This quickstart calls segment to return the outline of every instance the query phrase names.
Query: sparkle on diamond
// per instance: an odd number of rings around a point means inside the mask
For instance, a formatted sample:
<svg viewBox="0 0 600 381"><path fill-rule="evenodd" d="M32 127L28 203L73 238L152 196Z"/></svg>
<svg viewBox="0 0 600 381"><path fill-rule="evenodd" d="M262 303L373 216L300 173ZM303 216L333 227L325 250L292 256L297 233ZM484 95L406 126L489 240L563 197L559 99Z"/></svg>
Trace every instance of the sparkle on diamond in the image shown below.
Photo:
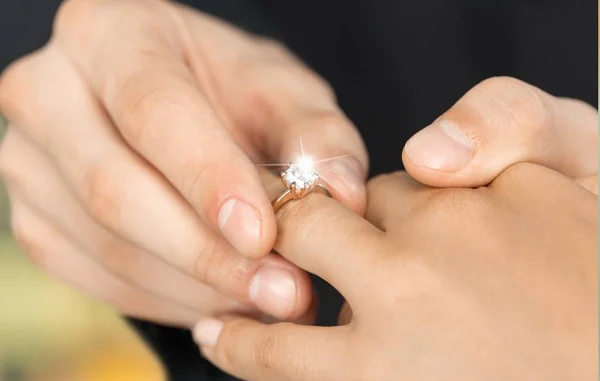
<svg viewBox="0 0 600 381"><path fill-rule="evenodd" d="M286 182L291 185L294 183L297 189L302 189L310 187L318 178L318 176L312 169L305 165L291 164L289 168L284 172L284 175Z"/></svg>

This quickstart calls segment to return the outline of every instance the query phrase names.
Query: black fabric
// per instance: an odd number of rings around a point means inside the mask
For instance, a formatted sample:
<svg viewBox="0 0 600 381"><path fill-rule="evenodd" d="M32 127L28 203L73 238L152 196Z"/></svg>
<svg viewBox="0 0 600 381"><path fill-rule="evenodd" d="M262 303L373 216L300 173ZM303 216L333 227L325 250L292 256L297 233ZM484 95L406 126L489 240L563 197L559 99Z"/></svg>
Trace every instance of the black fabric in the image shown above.
<svg viewBox="0 0 600 381"><path fill-rule="evenodd" d="M278 37L334 86L342 107L359 128L366 142L371 158L371 175L401 169L400 155L403 144L415 132L428 124L448 108L466 91L484 78L500 75L510 75L531 83L555 95L578 98L597 106L597 46L597 2L590 0L571 1L559 0L441 0L419 1L372 0L186 0L187 4L221 17L254 32ZM40 46L47 39L57 0L0 0L0 67L4 67L9 61ZM137 321L131 322L163 360L173 381L231 380L201 358L188 332ZM322 303L321 324L333 324L340 305L340 297L323 282L316 280Z"/></svg>

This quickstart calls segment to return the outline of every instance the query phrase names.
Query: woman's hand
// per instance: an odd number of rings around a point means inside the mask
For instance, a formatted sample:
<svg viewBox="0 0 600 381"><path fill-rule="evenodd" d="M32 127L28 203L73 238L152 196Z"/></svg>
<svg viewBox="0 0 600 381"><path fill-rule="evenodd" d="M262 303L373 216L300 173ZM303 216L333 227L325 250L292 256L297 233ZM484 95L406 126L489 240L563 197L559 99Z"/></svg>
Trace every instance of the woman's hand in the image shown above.
<svg viewBox="0 0 600 381"><path fill-rule="evenodd" d="M576 180L597 194L598 150L598 112L594 107L574 99L555 97L537 88L519 80L507 77L498 77L485 80L466 93L460 100L434 122L411 138L405 146L403 153L404 166L410 175L421 183L439 187L474 187L488 184L505 169L518 162L537 163L556 170Z"/></svg>
<svg viewBox="0 0 600 381"><path fill-rule="evenodd" d="M475 189L436 189L419 184L404 173L381 176L368 183L368 222L334 201L318 194L311 194L298 202L286 204L279 214L279 235L275 247L285 257L328 281L346 297L353 313L346 314L347 324L335 327L315 327L283 323L267 325L249 319L231 316L199 322L194 333L203 353L217 365L239 377L250 380L516 380L594 380L597 376L597 197L574 181L552 170L535 164L524 163L511 166L488 186Z"/></svg>
<svg viewBox="0 0 600 381"><path fill-rule="evenodd" d="M321 171L338 198L355 211L363 211L367 157L359 134L339 110L330 87L277 43L252 36L209 16L170 2L142 0L66 0L56 18L52 40L41 50L16 62L4 72L0 84L0 108L11 123L0 157L12 200L14 232L35 263L93 296L108 301L126 313L174 324L189 325L201 316L235 310L255 311L256 307L281 319L298 318L310 305L310 283L305 273L286 261L269 254L276 235L275 217L254 163L286 162L300 152L300 136L307 151L319 158L341 155L351 155L323 165Z"/></svg>

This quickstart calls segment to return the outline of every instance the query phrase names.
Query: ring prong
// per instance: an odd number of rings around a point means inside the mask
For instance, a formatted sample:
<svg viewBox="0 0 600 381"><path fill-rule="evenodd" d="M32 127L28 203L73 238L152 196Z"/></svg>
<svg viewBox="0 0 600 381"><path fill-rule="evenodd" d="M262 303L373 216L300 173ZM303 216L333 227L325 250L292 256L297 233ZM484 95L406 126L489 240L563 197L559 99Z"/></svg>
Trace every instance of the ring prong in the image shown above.
<svg viewBox="0 0 600 381"><path fill-rule="evenodd" d="M280 175L281 180L284 185L286 188L290 188L291 186L286 179L285 172L282 172Z"/></svg>
<svg viewBox="0 0 600 381"><path fill-rule="evenodd" d="M309 187L304 189L308 192L309 192L313 190L317 185L319 181L319 179L318 177L308 186Z"/></svg>
<svg viewBox="0 0 600 381"><path fill-rule="evenodd" d="M290 188L289 188L292 194L292 197L295 199L297 199L301 197L301 190L296 187L296 184L291 184Z"/></svg>

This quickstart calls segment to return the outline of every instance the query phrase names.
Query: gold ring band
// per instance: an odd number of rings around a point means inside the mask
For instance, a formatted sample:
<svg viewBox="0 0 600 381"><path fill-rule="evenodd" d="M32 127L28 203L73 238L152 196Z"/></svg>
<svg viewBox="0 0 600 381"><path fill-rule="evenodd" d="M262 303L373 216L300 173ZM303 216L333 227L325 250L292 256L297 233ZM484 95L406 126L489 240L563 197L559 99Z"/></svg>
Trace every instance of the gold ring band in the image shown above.
<svg viewBox="0 0 600 381"><path fill-rule="evenodd" d="M276 198L272 202L272 206L275 213L285 204L289 201L301 198L310 193L314 191L324 194L329 197L332 197L330 192L322 184L318 184L313 188L308 192L307 192L300 197L294 197L293 191L289 188L285 190Z"/></svg>
<svg viewBox="0 0 600 381"><path fill-rule="evenodd" d="M302 198L314 190L331 197L330 193L323 185L319 183L320 176L314 170L311 162L307 160L303 160L289 165L288 168L280 173L280 177L286 188L279 196L272 201L272 207L276 213L283 205L289 201Z"/></svg>

